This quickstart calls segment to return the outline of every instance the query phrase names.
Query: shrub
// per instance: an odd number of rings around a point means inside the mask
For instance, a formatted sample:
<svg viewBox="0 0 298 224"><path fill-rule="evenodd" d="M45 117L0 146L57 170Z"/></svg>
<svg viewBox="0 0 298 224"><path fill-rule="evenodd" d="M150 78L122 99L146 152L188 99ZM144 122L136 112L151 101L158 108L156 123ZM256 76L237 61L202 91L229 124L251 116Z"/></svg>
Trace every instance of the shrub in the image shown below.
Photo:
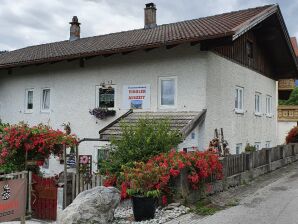
<svg viewBox="0 0 298 224"><path fill-rule="evenodd" d="M256 147L251 145L248 143L247 143L245 147L245 152L255 152L256 151Z"/></svg>
<svg viewBox="0 0 298 224"><path fill-rule="evenodd" d="M36 126L30 127L24 123L20 123L16 125L6 125L2 130L0 141L0 169L5 172L9 172L18 170L20 171L25 168L25 156L27 152L27 160L37 160L44 161L44 159L49 157L49 155L53 153L57 153L55 150L55 144L65 144L68 146L73 146L76 144L77 140L75 136L66 134L61 131L52 129L48 126L40 124Z"/></svg>
<svg viewBox="0 0 298 224"><path fill-rule="evenodd" d="M295 87L292 91L290 95L288 100L279 100L279 105L298 105L298 87Z"/></svg>
<svg viewBox="0 0 298 224"><path fill-rule="evenodd" d="M172 197L175 180L180 174L182 170L186 170L187 179L189 183L194 190L199 190L203 185L207 177L215 176L218 180L222 178L222 164L220 163L218 155L208 152L188 152L190 153L172 151L167 153L163 153L157 156L152 157L147 163L134 163L135 167L131 168L124 167L120 180L123 186L121 195L123 199L126 195L125 191L127 188L129 194L133 194L147 195L156 191L160 192L162 195L162 199L163 203L166 203L168 198Z"/></svg>
<svg viewBox="0 0 298 224"><path fill-rule="evenodd" d="M291 143L297 143L298 141L298 126L296 126L292 128L288 133L286 137L286 144Z"/></svg>
<svg viewBox="0 0 298 224"><path fill-rule="evenodd" d="M141 162L145 162L151 157L159 154L165 152L169 152L173 148L177 146L182 140L181 136L178 131L171 130L170 124L168 120L155 120L147 118L142 118L144 119L139 119L135 125L132 125L128 122L120 122L121 137L117 139L116 138L111 140L111 152L108 159L100 162L99 166L101 174L107 174L114 179L113 175L114 176L119 176L122 165L132 166L135 161Z"/></svg>

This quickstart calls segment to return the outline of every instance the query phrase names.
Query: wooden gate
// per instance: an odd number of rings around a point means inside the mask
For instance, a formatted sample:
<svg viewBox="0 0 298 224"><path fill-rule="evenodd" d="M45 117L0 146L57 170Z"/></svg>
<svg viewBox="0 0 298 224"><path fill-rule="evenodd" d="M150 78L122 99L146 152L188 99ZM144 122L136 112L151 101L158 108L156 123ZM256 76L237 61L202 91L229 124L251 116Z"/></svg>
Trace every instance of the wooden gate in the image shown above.
<svg viewBox="0 0 298 224"><path fill-rule="evenodd" d="M32 212L32 217L39 219L46 220L56 220L57 216L57 189L56 182L55 178L46 178L40 177L34 174L32 174L32 198L31 202Z"/></svg>

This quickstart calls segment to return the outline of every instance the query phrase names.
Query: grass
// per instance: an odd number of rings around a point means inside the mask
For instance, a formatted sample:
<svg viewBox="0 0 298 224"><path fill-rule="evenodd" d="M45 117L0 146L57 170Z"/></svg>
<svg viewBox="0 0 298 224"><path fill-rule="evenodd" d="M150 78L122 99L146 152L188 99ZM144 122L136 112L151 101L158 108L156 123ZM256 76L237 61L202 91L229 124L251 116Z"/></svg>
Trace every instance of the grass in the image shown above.
<svg viewBox="0 0 298 224"><path fill-rule="evenodd" d="M196 205L196 206L194 210L196 214L197 213L199 215L205 216L210 215L212 215L216 213L216 212L220 210L220 208L209 202L199 201Z"/></svg>

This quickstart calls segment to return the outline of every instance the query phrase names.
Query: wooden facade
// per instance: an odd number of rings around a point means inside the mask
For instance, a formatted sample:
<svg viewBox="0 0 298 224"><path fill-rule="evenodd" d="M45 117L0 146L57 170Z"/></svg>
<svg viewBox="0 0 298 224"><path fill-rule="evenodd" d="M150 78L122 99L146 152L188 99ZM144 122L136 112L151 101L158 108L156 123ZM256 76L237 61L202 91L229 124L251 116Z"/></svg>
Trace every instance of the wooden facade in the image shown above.
<svg viewBox="0 0 298 224"><path fill-rule="evenodd" d="M213 50L216 53L242 65L252 69L266 76L273 78L272 68L270 63L268 60L269 56L266 56L265 51L261 45L258 41L257 37L253 31L250 31L245 33L230 44L215 47Z"/></svg>
<svg viewBox="0 0 298 224"><path fill-rule="evenodd" d="M294 122L298 122L298 105L279 105L278 108L278 121Z"/></svg>

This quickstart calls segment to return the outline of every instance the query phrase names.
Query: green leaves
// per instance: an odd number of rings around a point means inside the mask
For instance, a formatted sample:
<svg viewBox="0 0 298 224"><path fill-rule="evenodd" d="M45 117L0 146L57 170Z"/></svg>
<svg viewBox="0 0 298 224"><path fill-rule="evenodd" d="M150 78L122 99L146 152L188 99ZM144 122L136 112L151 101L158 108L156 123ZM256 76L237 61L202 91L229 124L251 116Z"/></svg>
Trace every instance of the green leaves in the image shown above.
<svg viewBox="0 0 298 224"><path fill-rule="evenodd" d="M153 156L157 155L161 153L168 152L173 148L177 147L177 146L182 140L180 133L176 130L171 129L169 120L164 119L162 120L151 119L147 117L139 119L136 123L131 123L123 121L120 124L121 131L122 133L121 138L117 139L116 138L112 139L110 147L114 150L110 155L110 159L102 162L98 165L101 167L100 172L105 174L110 173L117 174L118 177L121 169L121 165L130 164L135 161L141 161L145 162Z"/></svg>

